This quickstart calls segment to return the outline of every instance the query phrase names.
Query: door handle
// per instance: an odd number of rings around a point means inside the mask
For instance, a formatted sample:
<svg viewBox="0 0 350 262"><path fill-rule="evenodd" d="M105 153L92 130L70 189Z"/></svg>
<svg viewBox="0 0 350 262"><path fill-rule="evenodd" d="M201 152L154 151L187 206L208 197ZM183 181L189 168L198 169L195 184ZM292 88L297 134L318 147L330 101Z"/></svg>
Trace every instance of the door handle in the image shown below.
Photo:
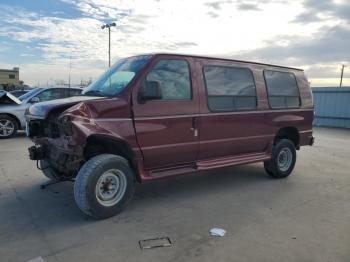
<svg viewBox="0 0 350 262"><path fill-rule="evenodd" d="M192 125L191 130L194 131L194 136L197 137L198 135L198 117L192 117Z"/></svg>

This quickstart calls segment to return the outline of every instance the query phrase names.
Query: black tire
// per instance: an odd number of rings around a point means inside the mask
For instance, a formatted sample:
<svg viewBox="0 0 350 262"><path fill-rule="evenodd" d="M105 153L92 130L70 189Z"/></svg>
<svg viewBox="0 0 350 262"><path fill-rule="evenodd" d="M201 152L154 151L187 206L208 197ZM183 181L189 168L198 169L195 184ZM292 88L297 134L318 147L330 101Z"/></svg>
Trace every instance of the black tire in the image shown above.
<svg viewBox="0 0 350 262"><path fill-rule="evenodd" d="M2 128L4 127L0 126L0 139L6 139L12 137L16 135L18 130L18 122L14 118L7 115L0 114L0 124L11 123L9 124L13 127L13 131L11 133L7 134L3 133L4 132Z"/></svg>
<svg viewBox="0 0 350 262"><path fill-rule="evenodd" d="M45 160L39 160L40 168L43 174L48 178L53 181L59 181L59 176L57 172L51 168L49 163Z"/></svg>
<svg viewBox="0 0 350 262"><path fill-rule="evenodd" d="M79 171L74 186L74 194L75 200L79 208L86 214L97 219L102 219L111 217L121 212L126 205L131 199L135 190L135 175L127 160L121 156L109 154L102 154L92 158L85 163ZM114 200L103 200L101 194L109 194L112 190L112 195L119 196ZM118 178L116 183L113 184L108 178L109 173L113 179ZM110 189L116 184L118 184L117 189ZM115 195L113 192L115 190Z"/></svg>
<svg viewBox="0 0 350 262"><path fill-rule="evenodd" d="M296 161L296 151L295 146L293 142L287 139L281 139L276 142L273 148L272 157L270 161L264 161L264 167L266 171L271 177L276 178L284 178L290 175L294 168ZM282 164L285 163L285 165Z"/></svg>

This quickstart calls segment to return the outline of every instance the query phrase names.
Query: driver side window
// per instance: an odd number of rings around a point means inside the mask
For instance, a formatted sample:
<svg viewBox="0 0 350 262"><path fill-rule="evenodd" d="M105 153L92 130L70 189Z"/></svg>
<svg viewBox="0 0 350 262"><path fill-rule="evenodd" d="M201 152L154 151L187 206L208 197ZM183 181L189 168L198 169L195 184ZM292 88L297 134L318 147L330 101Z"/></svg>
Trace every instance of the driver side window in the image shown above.
<svg viewBox="0 0 350 262"><path fill-rule="evenodd" d="M173 59L164 59L160 60L148 74L145 81L155 81L159 83L162 91L162 100L191 100L191 90L190 73L188 64L185 60Z"/></svg>

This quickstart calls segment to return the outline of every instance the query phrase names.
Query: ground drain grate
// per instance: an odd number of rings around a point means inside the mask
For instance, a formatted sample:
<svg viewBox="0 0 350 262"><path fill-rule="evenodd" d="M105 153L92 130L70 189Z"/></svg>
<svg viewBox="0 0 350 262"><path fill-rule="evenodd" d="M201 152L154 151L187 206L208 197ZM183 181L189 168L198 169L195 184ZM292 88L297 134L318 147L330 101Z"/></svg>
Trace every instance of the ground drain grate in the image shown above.
<svg viewBox="0 0 350 262"><path fill-rule="evenodd" d="M173 244L172 243L169 237L158 237L158 238L142 240L139 241L140 248L143 249L149 249L163 247L169 247Z"/></svg>

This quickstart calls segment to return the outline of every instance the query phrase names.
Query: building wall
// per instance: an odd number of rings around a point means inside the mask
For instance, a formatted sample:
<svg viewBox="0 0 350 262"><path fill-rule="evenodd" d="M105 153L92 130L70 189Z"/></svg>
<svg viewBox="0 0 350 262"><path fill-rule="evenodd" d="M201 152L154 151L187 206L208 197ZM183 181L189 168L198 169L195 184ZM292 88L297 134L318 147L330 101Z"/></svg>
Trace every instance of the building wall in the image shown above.
<svg viewBox="0 0 350 262"><path fill-rule="evenodd" d="M327 87L323 88L312 88L314 98L315 114L314 125L319 126L337 127L346 128L350 128L350 87Z"/></svg>
<svg viewBox="0 0 350 262"><path fill-rule="evenodd" d="M13 70L1 69L0 70L0 85L18 85L20 84L19 77L19 68L14 68ZM13 75L14 75L14 77L13 79L8 76Z"/></svg>

